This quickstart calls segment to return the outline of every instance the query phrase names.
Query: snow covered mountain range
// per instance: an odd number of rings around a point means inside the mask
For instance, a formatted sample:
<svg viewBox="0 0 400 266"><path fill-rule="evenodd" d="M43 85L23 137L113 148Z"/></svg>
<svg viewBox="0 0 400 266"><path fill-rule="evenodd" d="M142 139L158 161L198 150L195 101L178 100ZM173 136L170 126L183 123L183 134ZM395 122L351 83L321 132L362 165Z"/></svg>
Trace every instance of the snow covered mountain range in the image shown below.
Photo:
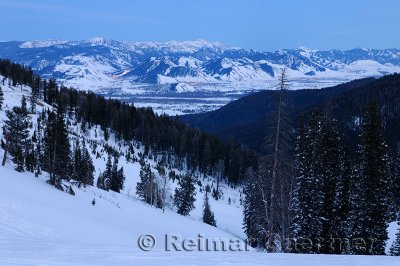
<svg viewBox="0 0 400 266"><path fill-rule="evenodd" d="M176 84L170 87L172 91L182 92L194 89L188 84L197 83L210 84L244 82L267 81L273 80L281 68L286 67L289 71L289 76L293 79L334 79L347 80L369 76L377 76L400 71L400 49L387 49L383 50L369 49L354 49L346 51L335 50L325 51L312 50L304 47L267 52L230 47L218 42L210 42L202 40L181 42L122 42L100 38L94 38L89 40L79 41L20 41L0 42L0 57L9 59L30 66L44 77L53 76L67 85L78 86L83 89L112 88L133 86L138 84Z"/></svg>
<svg viewBox="0 0 400 266"><path fill-rule="evenodd" d="M46 78L55 78L59 83L84 90L91 90L103 95L121 99L141 107L151 106L156 112L177 115L204 112L214 110L238 98L253 92L268 89L275 89L277 84L277 74L286 67L291 89L313 89L327 87L365 77L376 77L395 72L400 72L400 49L388 49L384 50L364 49L319 51L305 48L279 50L274 52L266 52L230 47L218 42L210 42L203 40L176 42L122 42L100 38L94 38L89 40L77 41L59 41L55 40L39 41L14 41L0 42L0 58L6 58L18 63L31 66L37 73Z"/></svg>

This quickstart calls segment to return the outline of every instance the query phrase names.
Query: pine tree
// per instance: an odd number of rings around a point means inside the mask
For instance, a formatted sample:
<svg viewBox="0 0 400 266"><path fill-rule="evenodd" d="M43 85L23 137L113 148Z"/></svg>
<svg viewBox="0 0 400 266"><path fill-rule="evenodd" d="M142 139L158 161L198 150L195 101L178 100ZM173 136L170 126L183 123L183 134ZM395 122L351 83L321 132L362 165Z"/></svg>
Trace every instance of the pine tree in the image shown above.
<svg viewBox="0 0 400 266"><path fill-rule="evenodd" d="M64 117L64 107L63 107L60 99L59 98L58 103L56 117L56 145L55 149L56 157L54 169L56 174L62 179L69 179L68 175L70 166L70 145L68 137L68 133Z"/></svg>
<svg viewBox="0 0 400 266"><path fill-rule="evenodd" d="M154 192L153 194L154 187L153 183L154 178L154 174L152 172L149 164L144 163L141 165L140 174L140 181L137 183L136 190L137 195L144 201L149 204L153 204L153 198Z"/></svg>
<svg viewBox="0 0 400 266"><path fill-rule="evenodd" d="M44 135L44 165L45 169L49 172L50 176L49 183L53 185L62 191L61 182L62 179L68 179L68 175L70 171L70 147L67 130L64 118L63 109L60 101L57 108L57 113L49 112L48 116L45 130Z"/></svg>
<svg viewBox="0 0 400 266"><path fill-rule="evenodd" d="M117 181L118 181L117 183L118 187L117 187L120 191L124 189L125 176L123 167L121 167L118 171L116 177L117 175Z"/></svg>
<svg viewBox="0 0 400 266"><path fill-rule="evenodd" d="M300 131L297 143L297 177L295 181L295 185L292 203L293 217L291 233L292 237L298 241L302 241L302 239L317 239L321 237L322 233L324 215L323 212L324 196L323 192L324 178L323 171L324 167L321 154L323 153L323 118L320 112L314 112L310 119L308 128L300 127ZM316 252L319 250L292 250L295 252Z"/></svg>
<svg viewBox="0 0 400 266"><path fill-rule="evenodd" d="M94 177L94 167L92 159L86 145L85 141L83 141L81 146L79 139L77 139L74 146L73 161L71 166L72 168L71 175L73 179L85 185L93 185Z"/></svg>
<svg viewBox="0 0 400 266"><path fill-rule="evenodd" d="M80 182L83 174L82 161L82 154L80 146L79 138L77 138L75 143L74 146L73 155L73 159L71 167L72 167L71 176L72 179Z"/></svg>
<svg viewBox="0 0 400 266"><path fill-rule="evenodd" d="M101 185L104 189L108 191L110 188L110 184L112 177L112 161L111 156L109 153L106 165L106 168L102 175L102 183Z"/></svg>
<svg viewBox="0 0 400 266"><path fill-rule="evenodd" d="M97 185L96 183L97 188L104 190L108 189L106 187L106 186L103 174L104 173L100 173L97 179Z"/></svg>
<svg viewBox="0 0 400 266"><path fill-rule="evenodd" d="M56 159L56 133L57 135L56 126L56 114L53 112L49 112L47 117L46 126L44 130L44 142L43 146L44 150L43 166L45 171L49 172L50 178L49 183L59 188L61 187L60 181L56 176L54 166L54 162Z"/></svg>
<svg viewBox="0 0 400 266"><path fill-rule="evenodd" d="M400 256L400 220L398 223L399 227L397 233L396 232L396 237L390 248L390 250L389 254L392 256Z"/></svg>
<svg viewBox="0 0 400 266"><path fill-rule="evenodd" d="M323 167L322 170L322 190L323 196L321 214L322 221L321 222L322 229L320 238L323 239L321 247L318 251L326 254L334 252L331 247L331 240L332 236L338 237L337 236L334 228L338 225L339 221L336 221L338 209L340 204L338 196L340 192L339 184L341 180L343 169L343 152L341 146L344 145L341 140L334 121L328 121L325 116L325 123L323 127L321 159Z"/></svg>
<svg viewBox="0 0 400 266"><path fill-rule="evenodd" d="M335 218L333 221L333 225L332 236L339 239L350 239L351 225L350 219L351 211L351 200L352 186L352 182L354 175L352 165L352 163L348 157L348 152L344 152L343 164L342 173L339 180L337 186L337 208ZM332 253L339 254L350 254L350 249L349 251L350 246L345 243L339 243L342 245L333 245Z"/></svg>
<svg viewBox="0 0 400 266"><path fill-rule="evenodd" d="M25 150L24 152L25 162L25 166L26 170L31 172L33 173L35 169L35 147L33 141L33 139L28 139L26 142Z"/></svg>
<svg viewBox="0 0 400 266"><path fill-rule="evenodd" d="M400 143L398 144L397 145L396 150L393 157L392 156L391 165L391 170L389 187L390 211L390 215L391 219L400 219L400 192L399 194L400 188Z"/></svg>
<svg viewBox="0 0 400 266"><path fill-rule="evenodd" d="M82 182L86 185L93 185L94 179L94 174L95 168L93 164L93 161L88 150L86 146L85 141L83 141L82 148L82 164L83 170L84 168L82 179L81 177Z"/></svg>
<svg viewBox="0 0 400 266"><path fill-rule="evenodd" d="M34 157L35 163L34 161L35 167L35 176L38 177L41 173L42 169L43 155L43 136L42 119L45 115L43 112L42 115L37 118L37 125L36 129L35 134L36 137L34 142L35 144L35 152L34 150L35 159Z"/></svg>
<svg viewBox="0 0 400 266"><path fill-rule="evenodd" d="M21 107L14 106L11 111L7 110L6 113L7 119L5 122L4 130L4 134L6 142L5 147L5 151L3 161L4 166L7 156L8 152L12 156L12 160L15 166L15 170L20 172L24 171L25 159L24 155L29 134L28 127L29 129L29 118L28 113L26 107L26 100L24 96L21 103Z"/></svg>
<svg viewBox="0 0 400 266"><path fill-rule="evenodd" d="M31 109L31 113L33 113L36 111L36 107L37 99L39 98L40 90L40 85L41 81L40 77L36 76L33 77L31 88L32 88L31 93L30 101Z"/></svg>
<svg viewBox="0 0 400 266"><path fill-rule="evenodd" d="M255 174L251 168L246 170L247 183L244 189L244 218L243 222L244 230L246 234L249 245L264 251L267 247L268 235L267 227L268 229L268 199L266 174L266 169L262 167L265 165L260 163L260 167Z"/></svg>
<svg viewBox="0 0 400 266"><path fill-rule="evenodd" d="M385 255L385 242L388 238L387 231L388 209L388 174L387 170L388 164L387 151L387 147L383 138L383 127L377 104L372 101L368 106L367 110L362 119L361 128L361 135L362 143L358 149L359 161L356 178L356 189L353 198L353 221L354 227L352 231L352 238L361 238L367 241L373 239L375 240L374 245L369 245L364 249L353 249L353 253L358 254Z"/></svg>
<svg viewBox="0 0 400 266"><path fill-rule="evenodd" d="M205 195L204 199L203 210L202 221L205 223L216 227L216 223L215 219L214 214L211 209L209 202L208 192L206 192Z"/></svg>
<svg viewBox="0 0 400 266"><path fill-rule="evenodd" d="M309 140L307 136L304 119L305 118L301 117L298 138L297 136L296 151L296 168L297 176L295 180L291 206L292 214L293 218L291 226L291 237L297 240L303 237L305 233L306 229L306 225L305 221L307 213L307 209L303 207L310 202L310 191L311 189L309 185L310 181L309 178L311 170L310 167L311 153L308 144ZM293 252L300 252L294 249ZM294 247L290 247L293 249Z"/></svg>
<svg viewBox="0 0 400 266"><path fill-rule="evenodd" d="M118 159L115 155L114 157L113 164L111 170L111 176L109 184L110 188L110 190L117 192L119 192L119 184L117 176L118 168Z"/></svg>
<svg viewBox="0 0 400 266"><path fill-rule="evenodd" d="M191 174L187 174L187 175L181 177L178 183L179 187L175 189L174 202L174 204L177 208L177 213L182 215L185 216L189 215L190 211L194 208L195 196L196 195L193 176Z"/></svg>
<svg viewBox="0 0 400 266"><path fill-rule="evenodd" d="M225 168L225 164L224 160L219 160L216 167L217 181L216 187L212 194L215 200L219 200L221 195L220 196L220 192L219 185L221 180L224 173Z"/></svg>
<svg viewBox="0 0 400 266"><path fill-rule="evenodd" d="M4 94L2 89L0 85L0 110L2 110L2 106L4 102Z"/></svg>
<svg viewBox="0 0 400 266"><path fill-rule="evenodd" d="M120 193L119 192L123 189L125 177L123 172L123 168L121 167L118 171L118 158L114 156L114 160L111 172L110 186L110 190Z"/></svg>

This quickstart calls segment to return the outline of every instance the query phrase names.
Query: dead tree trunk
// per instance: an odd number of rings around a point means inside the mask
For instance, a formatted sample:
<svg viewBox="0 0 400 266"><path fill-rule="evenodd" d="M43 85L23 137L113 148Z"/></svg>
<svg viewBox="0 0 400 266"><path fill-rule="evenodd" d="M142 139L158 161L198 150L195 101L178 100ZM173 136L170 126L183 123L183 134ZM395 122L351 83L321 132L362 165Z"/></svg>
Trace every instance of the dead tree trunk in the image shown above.
<svg viewBox="0 0 400 266"><path fill-rule="evenodd" d="M282 111L283 97L283 93L287 86L287 81L286 70L283 68L281 74L279 78L279 97L277 119L275 137L273 153L273 163L271 179L271 189L269 214L268 227L269 236L268 243L268 249L271 251L277 251L281 249L276 242L280 240L276 238L276 233L280 231L275 228L276 224L278 223L277 219L278 211L276 200L278 200L276 193L277 188L276 188L278 161L279 145L281 130L281 121ZM282 191L281 187L279 190ZM281 196L279 198L281 201Z"/></svg>

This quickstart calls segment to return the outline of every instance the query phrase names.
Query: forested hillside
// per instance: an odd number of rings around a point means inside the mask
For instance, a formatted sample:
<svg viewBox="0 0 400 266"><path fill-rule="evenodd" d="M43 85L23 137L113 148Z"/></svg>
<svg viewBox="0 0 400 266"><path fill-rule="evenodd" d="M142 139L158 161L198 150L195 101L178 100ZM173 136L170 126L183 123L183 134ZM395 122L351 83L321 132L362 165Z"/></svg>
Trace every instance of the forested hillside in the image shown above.
<svg viewBox="0 0 400 266"><path fill-rule="evenodd" d="M206 173L222 172L222 176L226 177L233 184L237 184L243 177L245 170L256 162L257 155L253 152L243 149L234 142L224 142L213 136L194 129L170 117L157 115L149 108L137 108L117 100L107 99L90 92L83 92L70 88L60 86L53 80L43 80L33 73L31 69L11 62L7 60L0 60L0 74L9 79L13 86L20 85L29 85L32 89L32 96L30 100L35 103L36 99L41 99L46 103L54 107L54 113L49 111L50 119L58 114L58 122L63 116L73 117L85 127L90 127L94 125L99 125L104 133L104 137L107 139L111 129L118 140L129 141L139 141L145 145L144 153L147 157L150 150L154 152L162 152L166 154L174 154L179 161L185 161L185 166L193 171L199 169ZM220 166L223 161L223 170Z"/></svg>
<svg viewBox="0 0 400 266"><path fill-rule="evenodd" d="M264 146L266 134L273 129L275 123L279 97L279 92L272 90L265 90L242 98L232 102L217 110L205 113L180 116L180 120L200 129L218 136L224 139L234 139L243 145L247 147L263 154L267 152ZM348 102L352 101L351 108L357 107L359 113L366 107L365 103L361 104L357 99L357 96L353 95L352 91L363 93L363 89L368 83L373 86L375 79L370 78L357 80L332 87L323 89L295 90L297 91L288 90L284 92L284 96L291 122L294 126L298 125L299 118L301 113L305 115L309 114L316 109L323 109L330 108L329 112L333 114L331 103L338 107L342 108L344 116L349 114L346 109L349 108ZM347 103L335 98L341 98L344 92L348 92L345 96ZM372 96L366 93L363 99L372 99ZM340 112L339 108L335 112Z"/></svg>
<svg viewBox="0 0 400 266"><path fill-rule="evenodd" d="M243 196L240 184L244 176L242 167L248 168L258 160L255 153L244 150L232 142L226 143L167 117L154 114L151 109L136 108L116 100L106 99L91 93L83 93L60 86L53 80L43 80L29 69L6 60L0 60L0 110L1 146L0 150L2 185L13 187L13 192L2 195L8 217L13 221L31 213L10 212L8 202L19 198L22 205L31 204L24 201L32 195L25 195L26 187L22 184L33 184L35 193L40 194L54 186L58 190L53 207L41 206L44 213L51 215L57 206L74 202L80 206L70 208L71 214L87 204L94 207L98 205L119 209L123 203L130 210L156 209L159 215L166 213L166 217L178 213L186 224L184 216L188 216L197 223L202 222L234 235L244 238L242 227L242 210ZM21 224L6 222L0 226L0 231L9 237L16 237L12 232L20 229ZM130 220L138 213L116 212L116 217ZM54 230L54 226L42 221L42 215L31 224L45 224L45 230ZM53 222L69 231L71 226L53 216ZM20 234L16 242L25 239L29 248L33 243ZM35 181L13 182L14 177L23 180L34 177ZM38 239L52 239L52 237L38 234ZM144 227L132 231L137 233L149 229ZM146 212L149 216L144 219L156 219L150 215L152 211ZM87 220L94 221L95 217L91 216ZM203 148L202 154L194 154ZM41 202L41 197L33 202ZM110 239L117 237L108 235ZM237 163L234 168L231 163Z"/></svg>
<svg viewBox="0 0 400 266"><path fill-rule="evenodd" d="M182 120L209 132L225 138L232 138L265 155L259 163L258 171L248 172L248 181L245 189L244 222L246 233L253 246L273 252L327 253L344 254L384 254L388 223L397 219L400 209L399 143L400 107L400 75L396 74L386 76L379 79L364 79L321 90L310 90L292 91L288 90L290 81L284 70L279 80L280 90L259 92L236 101L216 111L204 114L183 116ZM332 237L351 241L355 239L374 240L374 245L367 248L359 249L350 244L332 243ZM307 249L303 249L304 241L311 241L312 245Z"/></svg>

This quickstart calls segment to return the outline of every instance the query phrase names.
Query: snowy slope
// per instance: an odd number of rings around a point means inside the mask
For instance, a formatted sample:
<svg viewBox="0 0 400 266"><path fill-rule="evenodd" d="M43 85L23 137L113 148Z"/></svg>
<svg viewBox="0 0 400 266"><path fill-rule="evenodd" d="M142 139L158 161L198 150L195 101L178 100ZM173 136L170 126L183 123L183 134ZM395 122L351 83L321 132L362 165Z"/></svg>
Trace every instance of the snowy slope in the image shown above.
<svg viewBox="0 0 400 266"><path fill-rule="evenodd" d="M189 238L198 239L199 234L206 238L242 241L245 237L242 228L242 212L240 188L234 189L225 184L221 184L222 199L217 201L210 197L210 205L215 214L218 228L207 225L200 221L205 185L215 186L215 180L211 177L197 173L201 182L201 187L196 183L196 197L195 208L188 217L178 216L172 206L166 208L165 213L140 201L136 196L135 189L139 179L140 163L127 162L121 155L119 166L123 166L126 177L125 188L121 193L107 192L90 186L79 188L74 184L75 197L60 191L44 182L49 178L45 172L36 179L32 173L19 173L14 171L11 162L7 162L5 167L0 166L0 265L190 265L264 265L266 261L274 265L340 265L351 263L355 265L394 265L399 262L396 258L380 257L271 254L259 253L253 250L238 252L186 252L164 251L165 234L179 235L182 239ZM123 154L128 149L124 143L116 142L113 135L105 142L102 132L97 126L83 132L80 124L71 123L69 131L85 139L90 151L94 147L87 143L96 143L97 147L91 155L96 169L96 178L99 172L104 171L107 156L103 149L106 143ZM20 104L21 96L29 97L30 87L9 87L7 79L2 87L5 100L3 108L0 112L0 127L2 127L6 110ZM152 234L157 241L154 250L148 252L140 251L137 240L143 234ZM168 184L169 197L177 184L169 179ZM135 156L144 149L139 143L135 143ZM38 113L44 108L52 108L41 102L38 106ZM154 172L155 160L147 158ZM391 224L390 235L394 236L395 226ZM181 170L172 169L178 173L185 173ZM102 155L98 158L94 157L97 152ZM4 151L0 148L0 159ZM95 207L90 203L95 199ZM71 133L71 144L74 137Z"/></svg>
<svg viewBox="0 0 400 266"><path fill-rule="evenodd" d="M91 188L79 190L75 188L76 196L71 196L57 190L30 174L20 174L7 167L0 167L0 265L7 265L267 265L329 266L338 265L400 265L400 261L397 257L374 256L339 256L317 255L273 254L260 253L255 251L231 252L187 252L163 251L163 239L165 233L178 234L184 237L196 238L199 233L207 237L232 239L233 236L217 229L171 212L163 213L159 210L147 206L141 202L113 193L108 193ZM143 234L153 234L158 241L155 249L147 253L137 247L137 238ZM96 206L91 205L92 197L96 197ZM112 202L118 202L118 207Z"/></svg>
<svg viewBox="0 0 400 266"><path fill-rule="evenodd" d="M130 253L134 254L138 249L136 241L141 234L152 234L158 239L163 239L165 233L175 234L179 233L183 237L193 237L200 233L208 237L232 238L231 235L215 228L169 211L163 214L161 210L152 208L137 200L115 193L102 191L90 187L82 190L74 188L77 195L73 196L56 190L31 174L20 174L7 167L2 167L0 182L0 233L0 257L4 259L8 257L3 263L18 262L18 256L25 262L29 257L34 265L47 260L51 261L53 255L68 254L70 258L62 257L56 259L65 262L83 259L74 257L77 253L84 258L87 253L92 253L86 261L94 265L100 263L108 264L100 254L110 255L109 262L116 262L112 255L113 250L118 250L117 254L122 251L126 257ZM91 202L94 197L97 205L92 206Z"/></svg>
<svg viewBox="0 0 400 266"><path fill-rule="evenodd" d="M104 140L103 132L98 125L83 131L80 123L72 123L69 127L71 142L71 147L73 147L76 133L81 139L85 139L87 148L91 151L92 158L95 168L95 178L104 171L108 154L105 151L105 145L114 149L121 154L125 154L129 148L127 143L115 141L115 137L112 133L108 141ZM233 189L223 182L220 185L222 195L222 199L217 201L210 197L210 203L217 219L218 226L231 233L244 239L245 237L242 227L242 207L240 204L241 192L241 188ZM0 110L0 128L2 128L5 118L6 120L5 111L15 106L19 106L23 95L28 99L30 98L30 88L25 86L21 87L13 87L8 84L8 80L5 80L5 85L1 86L4 93L5 100L3 106L3 110ZM119 161L119 167L123 166L126 177L125 186L122 194L129 198L137 199L136 192L136 185L139 180L140 165L137 161L133 163L132 161L127 162L125 156L120 156ZM216 184L214 178L201 173L197 173L202 186L196 185L197 194L196 197L195 207L190 216L192 220L201 221L204 194L205 188L208 184L212 189ZM177 179L175 181L168 179L168 196L172 197L173 192L177 184ZM146 162L150 164L157 178L161 178L155 168L157 162L153 159L146 158ZM52 107L43 102L39 102L36 112L38 113L45 109L51 109ZM134 143L135 149L134 156L139 157L139 153L143 153L143 148L140 143ZM185 174L186 171L172 168L166 172L173 171L178 174ZM36 114L33 114L31 120L34 129L36 124ZM96 148L88 143L96 143ZM2 149L0 153L0 158L3 158ZM96 154L101 154L101 157L97 158ZM7 164L11 167L10 159ZM231 203L227 203L230 197ZM28 100L28 109L30 104ZM33 134L33 128L30 133ZM43 179L47 178L44 175ZM2 131L0 136L2 137Z"/></svg>

